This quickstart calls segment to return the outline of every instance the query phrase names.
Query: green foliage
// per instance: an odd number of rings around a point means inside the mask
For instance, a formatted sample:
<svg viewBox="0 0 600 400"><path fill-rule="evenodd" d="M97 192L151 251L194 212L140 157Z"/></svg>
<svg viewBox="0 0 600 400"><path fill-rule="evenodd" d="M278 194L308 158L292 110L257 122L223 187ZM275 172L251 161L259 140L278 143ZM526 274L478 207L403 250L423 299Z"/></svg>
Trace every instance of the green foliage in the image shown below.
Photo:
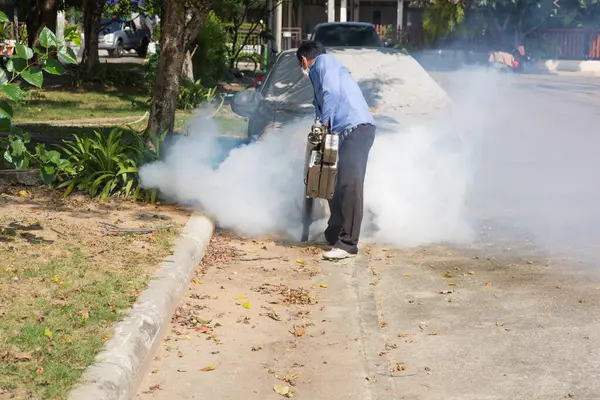
<svg viewBox="0 0 600 400"><path fill-rule="evenodd" d="M201 106L205 102L212 102L214 99L217 87L210 89L205 88L200 80L193 82L183 78L181 86L181 90L178 99L177 108L181 110L190 111Z"/></svg>
<svg viewBox="0 0 600 400"><path fill-rule="evenodd" d="M433 0L432 4L425 11L423 19L423 27L432 38L443 38L456 29L458 25L462 23L465 17L465 12L463 0L454 1L450 0Z"/></svg>
<svg viewBox="0 0 600 400"><path fill-rule="evenodd" d="M108 135L95 131L95 137L82 136L75 136L75 141L71 142L67 141L60 147L61 151L66 154L68 160L72 167L59 175L60 183L57 187L65 190L64 194L68 195L74 190L84 191L92 197L99 196L103 199L115 195L120 195L126 198L132 197L135 201L141 197L154 203L156 196L156 190L147 191L141 188L139 177L139 167L145 163L155 161L160 157L165 136L149 135L154 150L149 149L144 139L134 132L134 144L127 144L123 139L123 131L119 128L113 128Z"/></svg>
<svg viewBox="0 0 600 400"><path fill-rule="evenodd" d="M50 74L57 75L64 73L64 67L55 59L58 54L68 63L76 63L76 57L71 49L59 44L55 34L45 27L40 35L40 49L32 49L23 44L17 44L15 53L10 57L6 64L6 71L0 67L0 99L0 130L11 132L7 139L0 139L0 150L3 154L3 159L17 169L25 169L35 166L39 166L41 170L41 178L46 183L50 183L57 169L65 169L69 167L67 161L60 158L60 154L54 151L47 151L41 143L31 150L31 143L27 134L12 128L13 110L11 104L20 102L23 91L14 81L19 77L24 81L37 88L41 88L43 83L43 71ZM0 12L0 23L8 22L8 18L4 13Z"/></svg>
<svg viewBox="0 0 600 400"><path fill-rule="evenodd" d="M77 46L81 46L81 39L78 31L78 27L77 25L73 25L65 28L64 35L64 39L66 43L72 43L76 45Z"/></svg>
<svg viewBox="0 0 600 400"><path fill-rule="evenodd" d="M47 150L43 144L38 143L32 152L30 148L31 141L27 133L16 132L9 135L7 139L8 145L5 150L3 156L6 161L14 166L16 170L25 170L35 166L40 166L40 176L43 183L47 184L51 184L56 174L60 171L69 171L72 167L69 161L63 158L59 152L55 150Z"/></svg>
<svg viewBox="0 0 600 400"><path fill-rule="evenodd" d="M193 62L195 78L200 79L210 86L216 85L226 72L229 61L228 58L228 50L226 44L227 35L222 25L221 21L212 10L207 17L199 33L196 43L197 47L193 57Z"/></svg>
<svg viewBox="0 0 600 400"><path fill-rule="evenodd" d="M156 80L156 76L160 59L160 55L158 51L154 53L147 53L147 61L145 66L144 79L149 89L149 91L151 94Z"/></svg>

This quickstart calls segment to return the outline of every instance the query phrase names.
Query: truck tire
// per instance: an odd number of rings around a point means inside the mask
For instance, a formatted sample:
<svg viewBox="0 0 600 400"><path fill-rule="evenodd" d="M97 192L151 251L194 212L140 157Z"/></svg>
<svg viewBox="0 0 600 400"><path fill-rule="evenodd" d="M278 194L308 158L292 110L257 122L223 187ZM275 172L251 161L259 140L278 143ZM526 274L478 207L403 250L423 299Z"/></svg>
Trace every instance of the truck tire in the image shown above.
<svg viewBox="0 0 600 400"><path fill-rule="evenodd" d="M124 46L122 40L118 40L117 43L116 47L112 52L111 56L118 58L122 57L124 53Z"/></svg>

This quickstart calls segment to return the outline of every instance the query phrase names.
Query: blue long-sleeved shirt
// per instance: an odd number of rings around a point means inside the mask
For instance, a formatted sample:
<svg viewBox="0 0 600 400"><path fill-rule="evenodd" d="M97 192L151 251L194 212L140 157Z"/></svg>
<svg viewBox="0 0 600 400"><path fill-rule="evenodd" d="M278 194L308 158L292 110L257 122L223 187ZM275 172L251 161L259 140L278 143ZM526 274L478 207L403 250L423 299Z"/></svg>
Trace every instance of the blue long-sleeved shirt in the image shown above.
<svg viewBox="0 0 600 400"><path fill-rule="evenodd" d="M331 130L341 134L345 130L354 128L360 124L371 124L375 126L375 121L367 103L359 87L346 68L333 56L329 54L318 55L308 72L315 92L314 103L317 119L324 124L331 120Z"/></svg>

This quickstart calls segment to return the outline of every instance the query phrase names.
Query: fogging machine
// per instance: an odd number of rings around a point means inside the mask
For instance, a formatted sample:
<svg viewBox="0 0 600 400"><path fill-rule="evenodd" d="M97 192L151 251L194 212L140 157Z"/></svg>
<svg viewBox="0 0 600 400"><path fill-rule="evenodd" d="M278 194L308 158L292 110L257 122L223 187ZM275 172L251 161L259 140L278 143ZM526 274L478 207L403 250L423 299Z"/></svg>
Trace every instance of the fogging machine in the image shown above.
<svg viewBox="0 0 600 400"><path fill-rule="evenodd" d="M333 198L338 170L338 154L340 143L340 136L335 132L331 132L329 124L325 125L319 124L313 124L308 135L305 157L304 179L305 187L305 197L303 205L302 218L303 227L301 240L304 242L308 241L309 235L309 229L312 222L313 207L315 199L325 199L329 200Z"/></svg>

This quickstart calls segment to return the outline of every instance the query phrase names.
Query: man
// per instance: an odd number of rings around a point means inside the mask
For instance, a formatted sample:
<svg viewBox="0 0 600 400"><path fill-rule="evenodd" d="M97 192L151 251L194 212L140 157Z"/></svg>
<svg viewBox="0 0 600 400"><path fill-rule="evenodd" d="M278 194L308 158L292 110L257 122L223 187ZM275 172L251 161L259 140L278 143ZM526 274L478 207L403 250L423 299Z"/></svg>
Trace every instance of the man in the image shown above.
<svg viewBox="0 0 600 400"><path fill-rule="evenodd" d="M333 198L329 202L331 214L325 234L326 241L334 247L323 255L324 259L335 260L343 259L357 254L359 237L363 215L363 191L368 155L373 143L376 128L374 119L360 89L346 68L334 57L328 54L322 44L312 41L304 41L297 50L297 58L304 74L311 80L314 90L314 102L317 122L326 125L330 123L331 130L339 134L341 142L339 152L338 175Z"/></svg>

